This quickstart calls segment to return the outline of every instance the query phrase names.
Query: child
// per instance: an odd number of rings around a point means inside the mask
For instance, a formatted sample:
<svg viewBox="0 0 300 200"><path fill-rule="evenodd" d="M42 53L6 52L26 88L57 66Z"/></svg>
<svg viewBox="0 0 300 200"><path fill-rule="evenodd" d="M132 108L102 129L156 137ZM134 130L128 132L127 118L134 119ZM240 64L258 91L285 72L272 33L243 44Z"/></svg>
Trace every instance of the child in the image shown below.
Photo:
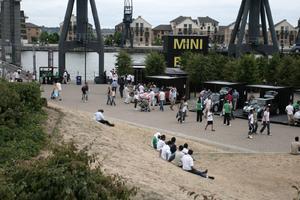
<svg viewBox="0 0 300 200"><path fill-rule="evenodd" d="M205 129L206 131L209 124L210 126L211 124L211 131L215 131L215 129L213 129L213 114L211 110L210 109L207 113L207 123Z"/></svg>

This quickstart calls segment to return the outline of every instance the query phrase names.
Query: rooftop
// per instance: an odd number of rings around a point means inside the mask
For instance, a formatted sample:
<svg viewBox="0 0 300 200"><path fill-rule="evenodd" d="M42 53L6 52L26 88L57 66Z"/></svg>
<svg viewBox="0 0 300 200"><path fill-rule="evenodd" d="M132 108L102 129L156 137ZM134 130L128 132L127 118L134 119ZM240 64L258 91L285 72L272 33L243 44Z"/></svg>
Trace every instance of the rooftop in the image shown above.
<svg viewBox="0 0 300 200"><path fill-rule="evenodd" d="M172 31L172 29L171 25L164 24L160 24L162 25L159 25L152 29L155 31Z"/></svg>

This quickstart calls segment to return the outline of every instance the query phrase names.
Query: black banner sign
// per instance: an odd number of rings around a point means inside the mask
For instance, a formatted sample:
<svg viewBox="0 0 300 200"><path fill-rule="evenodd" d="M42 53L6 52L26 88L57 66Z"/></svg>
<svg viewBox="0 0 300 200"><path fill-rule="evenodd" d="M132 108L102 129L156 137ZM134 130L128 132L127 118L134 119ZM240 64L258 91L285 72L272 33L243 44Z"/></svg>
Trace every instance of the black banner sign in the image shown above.
<svg viewBox="0 0 300 200"><path fill-rule="evenodd" d="M203 53L207 53L208 51L208 40L209 42L208 36L164 36L163 40L164 42L164 51L166 58L168 67L178 67L180 63L180 57L183 53L187 51Z"/></svg>

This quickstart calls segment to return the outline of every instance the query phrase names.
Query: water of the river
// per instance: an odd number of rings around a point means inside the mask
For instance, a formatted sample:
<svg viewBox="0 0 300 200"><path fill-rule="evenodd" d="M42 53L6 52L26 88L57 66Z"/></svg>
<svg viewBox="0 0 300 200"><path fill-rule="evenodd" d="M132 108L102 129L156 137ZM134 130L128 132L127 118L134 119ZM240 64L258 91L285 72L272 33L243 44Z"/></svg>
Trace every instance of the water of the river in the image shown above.
<svg viewBox="0 0 300 200"><path fill-rule="evenodd" d="M84 69L85 59L84 53L66 53L66 69L70 74L73 79L78 74L84 77ZM90 52L91 53L87 53L87 80L93 80L95 76L98 76L98 54ZM33 51L26 51L22 53L21 61L23 69L27 70L31 72L33 71ZM108 71L115 68L116 58L117 53L105 53L104 57L104 70ZM39 71L39 67L44 66L48 66L48 52L44 51L36 51L36 61L37 71ZM134 64L144 63L145 54L130 54ZM58 67L58 52L54 52L53 59L54 67Z"/></svg>

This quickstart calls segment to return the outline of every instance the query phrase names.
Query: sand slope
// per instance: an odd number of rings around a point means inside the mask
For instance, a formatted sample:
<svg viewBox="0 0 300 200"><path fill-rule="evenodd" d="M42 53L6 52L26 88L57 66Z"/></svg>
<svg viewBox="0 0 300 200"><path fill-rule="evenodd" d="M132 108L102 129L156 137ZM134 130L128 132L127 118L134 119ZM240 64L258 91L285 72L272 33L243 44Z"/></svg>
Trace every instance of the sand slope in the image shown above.
<svg viewBox="0 0 300 200"><path fill-rule="evenodd" d="M138 196L134 199L176 199L180 200L185 199L202 199L202 194L207 195L214 195L218 199L245 199L249 200L270 199L276 199L280 200L291 199L296 196L296 192L291 185L300 185L300 156L293 156L286 154L249 154L229 153L216 147L202 144L198 142L182 138L177 137L177 144L182 144L187 141L194 152L195 164L196 168L209 169L209 174L215 176L217 180L211 181L185 172L172 164L162 160L158 157L158 153L151 148L150 143L151 138L155 131L127 124L116 120L111 120L115 122L117 127L112 128L95 122L91 113L82 112L60 108L64 115L59 130L65 142L74 141L78 148L84 148L88 145L90 154L96 154L99 162L103 167L107 173L118 174L125 178L129 184L136 186L140 188ZM58 106L50 104L51 107L59 108ZM171 138L171 134L167 134L167 138Z"/></svg>

